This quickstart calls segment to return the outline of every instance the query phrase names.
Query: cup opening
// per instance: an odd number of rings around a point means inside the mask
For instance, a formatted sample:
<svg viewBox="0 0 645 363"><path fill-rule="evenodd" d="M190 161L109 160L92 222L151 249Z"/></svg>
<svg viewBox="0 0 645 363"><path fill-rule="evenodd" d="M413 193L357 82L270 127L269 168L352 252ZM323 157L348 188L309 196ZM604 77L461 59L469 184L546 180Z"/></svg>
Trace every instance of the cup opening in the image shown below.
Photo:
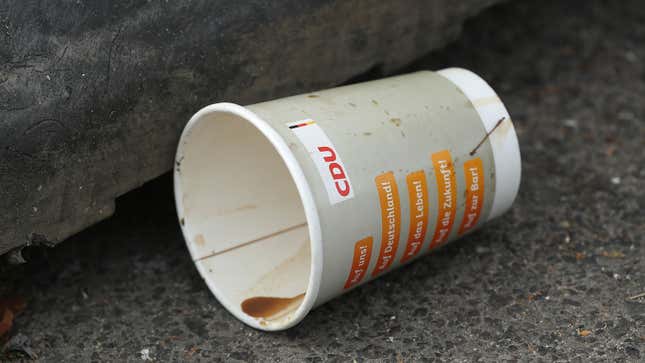
<svg viewBox="0 0 645 363"><path fill-rule="evenodd" d="M314 213L313 201L301 171L283 139L265 122L248 110L234 104L217 104L203 109L192 118L183 134L177 155L175 175L175 195L180 221L186 242L197 267L210 289L227 309L237 317L253 327L266 330L284 329L298 322L313 305L317 292L319 274L312 264L312 241L317 239L319 227L311 228L301 194L310 199L309 214Z"/></svg>

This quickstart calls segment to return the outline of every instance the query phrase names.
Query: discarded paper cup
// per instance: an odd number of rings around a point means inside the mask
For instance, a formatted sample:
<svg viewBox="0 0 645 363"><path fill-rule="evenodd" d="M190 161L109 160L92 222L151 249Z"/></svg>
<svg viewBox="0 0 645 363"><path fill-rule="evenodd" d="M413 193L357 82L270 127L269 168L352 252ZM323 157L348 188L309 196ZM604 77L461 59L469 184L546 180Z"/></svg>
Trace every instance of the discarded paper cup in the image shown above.
<svg viewBox="0 0 645 363"><path fill-rule="evenodd" d="M181 137L176 161L175 190L178 213L190 253L207 285L226 309L248 325L263 330L281 330L297 324L312 308L479 227L508 210L517 194L520 180L520 156L517 138L506 108L489 85L470 71L452 68L433 73L426 71L261 103L245 107L225 102L207 106L192 116Z"/></svg>

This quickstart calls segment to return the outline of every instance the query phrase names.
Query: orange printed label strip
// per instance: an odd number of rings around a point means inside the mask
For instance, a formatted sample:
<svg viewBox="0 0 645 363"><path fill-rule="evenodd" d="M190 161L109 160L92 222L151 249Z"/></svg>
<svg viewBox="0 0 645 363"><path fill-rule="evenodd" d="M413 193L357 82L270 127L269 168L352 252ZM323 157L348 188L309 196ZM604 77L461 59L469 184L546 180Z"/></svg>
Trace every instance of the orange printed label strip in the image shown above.
<svg viewBox="0 0 645 363"><path fill-rule="evenodd" d="M381 223L382 229L380 251L376 265L371 276L376 276L389 268L395 257L400 237L400 221L401 217L400 202L397 185L392 171L376 176L375 182L379 197L381 213Z"/></svg>
<svg viewBox="0 0 645 363"><path fill-rule="evenodd" d="M371 236L358 241L355 245L353 259L350 272L344 287L346 289L353 287L363 279L366 273L371 258L373 242L373 238Z"/></svg>
<svg viewBox="0 0 645 363"><path fill-rule="evenodd" d="M439 152L432 154L431 158L437 183L438 199L438 213L436 226L430 247L432 249L446 242L450 234L454 222L456 210L457 201L456 180L454 167L449 150L444 150Z"/></svg>
<svg viewBox="0 0 645 363"><path fill-rule="evenodd" d="M426 176L424 171L420 170L409 174L406 179L407 183L410 208L410 223L406 248L403 256L400 263L404 263L416 255L421 249L427 233L429 205Z"/></svg>
<svg viewBox="0 0 645 363"><path fill-rule="evenodd" d="M484 179L483 164L481 158L475 158L464 162L464 171L466 187L466 201L463 218L458 233L460 235L475 227L480 216L484 200Z"/></svg>

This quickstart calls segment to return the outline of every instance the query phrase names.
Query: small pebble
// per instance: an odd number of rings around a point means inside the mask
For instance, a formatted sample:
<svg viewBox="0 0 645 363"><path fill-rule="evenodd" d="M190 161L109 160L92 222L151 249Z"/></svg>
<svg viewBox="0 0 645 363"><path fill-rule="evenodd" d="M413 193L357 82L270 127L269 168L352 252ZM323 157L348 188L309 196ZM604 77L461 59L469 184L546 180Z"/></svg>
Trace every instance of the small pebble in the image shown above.
<svg viewBox="0 0 645 363"><path fill-rule="evenodd" d="M490 249L482 246L477 246L475 250L477 254L484 254L490 252Z"/></svg>
<svg viewBox="0 0 645 363"><path fill-rule="evenodd" d="M141 359L145 361L152 361L152 359L150 355L150 349L146 348L145 348L140 351L140 353Z"/></svg>
<svg viewBox="0 0 645 363"><path fill-rule="evenodd" d="M612 177L611 179L611 183L615 185L617 185L621 183L621 178L616 176L617 177Z"/></svg>
<svg viewBox="0 0 645 363"><path fill-rule="evenodd" d="M578 121L574 119L565 119L563 122L565 126L571 128L575 129L578 128Z"/></svg>
<svg viewBox="0 0 645 363"><path fill-rule="evenodd" d="M626 60L632 63L636 63L639 60L637 55L632 51L627 51L625 54L625 56Z"/></svg>
<svg viewBox="0 0 645 363"><path fill-rule="evenodd" d="M619 120L635 120L636 118L635 114L633 112L627 111L620 111L617 116Z"/></svg>
<svg viewBox="0 0 645 363"><path fill-rule="evenodd" d="M583 337L585 337L591 334L591 331L586 329L579 329L578 332L579 335Z"/></svg>

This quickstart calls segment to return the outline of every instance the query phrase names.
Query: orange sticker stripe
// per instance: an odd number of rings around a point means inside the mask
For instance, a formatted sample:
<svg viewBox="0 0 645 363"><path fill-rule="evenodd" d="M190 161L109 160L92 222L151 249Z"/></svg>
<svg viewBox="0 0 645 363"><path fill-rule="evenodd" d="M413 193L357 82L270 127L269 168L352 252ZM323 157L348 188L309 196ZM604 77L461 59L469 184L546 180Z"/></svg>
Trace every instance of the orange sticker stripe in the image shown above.
<svg viewBox="0 0 645 363"><path fill-rule="evenodd" d="M432 249L446 242L452 229L455 217L457 200L456 181L454 167L449 150L444 150L433 154L431 157L436 178L438 191L438 210L437 223L430 247Z"/></svg>
<svg viewBox="0 0 645 363"><path fill-rule="evenodd" d="M475 158L464 162L464 171L466 186L466 201L463 219L458 232L460 235L473 228L477 224L482 208L484 200L484 179L483 164L481 158Z"/></svg>
<svg viewBox="0 0 645 363"><path fill-rule="evenodd" d="M399 196L396 182L392 171L376 176L375 183L378 191L381 211L381 225L382 227L380 253L376 265L371 276L376 276L388 268L392 263L396 254L400 237L400 221L401 217Z"/></svg>
<svg viewBox="0 0 645 363"><path fill-rule="evenodd" d="M360 282L365 275L371 258L373 242L373 238L371 236L358 241L355 245L351 270L344 286L345 289L351 288Z"/></svg>
<svg viewBox="0 0 645 363"><path fill-rule="evenodd" d="M426 236L428 221L429 204L426 178L424 170L420 170L409 174L406 179L407 183L410 209L410 223L406 249L400 263L405 263L420 251Z"/></svg>

